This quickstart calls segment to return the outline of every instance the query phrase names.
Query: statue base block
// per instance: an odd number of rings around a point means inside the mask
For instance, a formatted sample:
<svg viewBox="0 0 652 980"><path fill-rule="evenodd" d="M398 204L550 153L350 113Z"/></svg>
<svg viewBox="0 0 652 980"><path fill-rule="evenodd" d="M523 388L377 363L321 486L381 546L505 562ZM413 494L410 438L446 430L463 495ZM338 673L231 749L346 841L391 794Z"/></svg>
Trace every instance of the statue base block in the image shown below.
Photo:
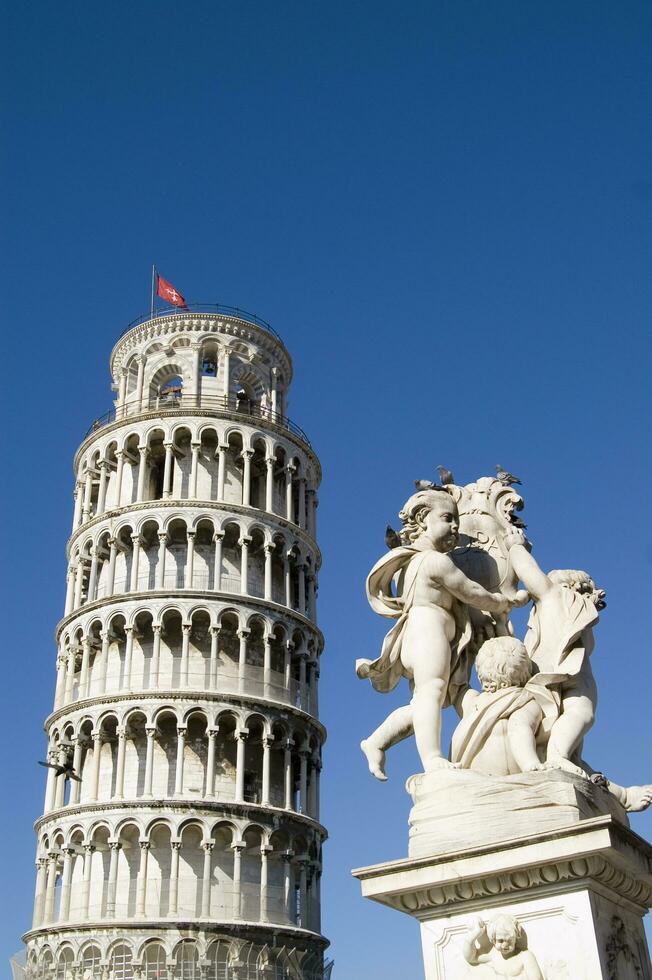
<svg viewBox="0 0 652 980"><path fill-rule="evenodd" d="M415 803L410 814L409 857L415 857L458 850L462 847L497 843L505 839L531 833L534 828L540 832L563 827L602 814L610 814L617 821L628 827L629 821L626 812L611 793L583 777L560 770L538 771L497 778L466 770L442 770L410 776L406 787Z"/></svg>
<svg viewBox="0 0 652 980"><path fill-rule="evenodd" d="M453 848L450 827L434 813L435 824L442 827L447 848L425 853L426 841L437 841L435 828L426 833L425 808L429 792L443 774L438 773L410 783L415 796L409 858L356 870L352 873L361 881L363 896L415 917L420 923L426 980L491 980L496 977L538 975L534 972L522 972L515 958L498 962L495 970L489 961L473 965L466 961L464 946L470 924L478 917L486 922L502 912L514 917L524 931L526 944L545 980L652 980L652 971L642 920L652 903L652 847L611 813L578 817L587 800L582 792L573 804L574 780L549 783L549 793L563 795L561 800L549 800L544 793L528 817L494 806L494 817L476 828L475 846L468 843L467 812L455 812L458 800L443 799L441 809L451 807L458 830L458 844ZM529 796L533 787L528 775L500 780L515 788L525 779ZM497 834L496 822L502 827L502 839L488 843L488 838ZM550 826L548 808L556 812ZM458 779L466 774L451 773Z"/></svg>

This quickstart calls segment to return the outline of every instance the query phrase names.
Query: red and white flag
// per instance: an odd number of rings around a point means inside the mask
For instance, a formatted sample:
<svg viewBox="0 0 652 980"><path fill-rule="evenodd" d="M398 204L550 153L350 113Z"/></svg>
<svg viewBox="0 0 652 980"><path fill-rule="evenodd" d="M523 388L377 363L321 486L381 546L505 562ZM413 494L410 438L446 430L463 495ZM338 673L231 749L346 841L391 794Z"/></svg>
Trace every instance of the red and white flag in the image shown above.
<svg viewBox="0 0 652 980"><path fill-rule="evenodd" d="M177 291L173 285L157 273L157 294L160 298L173 305L185 308L186 304L185 298Z"/></svg>

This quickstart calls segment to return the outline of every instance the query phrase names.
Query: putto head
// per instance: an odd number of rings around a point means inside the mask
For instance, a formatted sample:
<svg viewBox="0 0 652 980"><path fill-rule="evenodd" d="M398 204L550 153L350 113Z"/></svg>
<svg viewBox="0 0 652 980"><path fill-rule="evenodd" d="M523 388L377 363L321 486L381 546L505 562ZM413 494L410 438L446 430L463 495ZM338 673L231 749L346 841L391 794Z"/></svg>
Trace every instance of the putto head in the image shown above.
<svg viewBox="0 0 652 980"><path fill-rule="evenodd" d="M516 686L523 687L532 675L532 663L522 642L513 637L503 636L489 639L483 643L477 655L475 665L479 680L485 692L491 693L504 688Z"/></svg>
<svg viewBox="0 0 652 980"><path fill-rule="evenodd" d="M486 927L487 937L494 947L504 956L509 956L515 952L517 948L522 949L526 947L526 938L523 928L514 917L508 914L499 914L487 923Z"/></svg>
<svg viewBox="0 0 652 980"><path fill-rule="evenodd" d="M580 570L564 569L566 570L554 570L549 573L549 578L555 583L572 590L580 594L588 596L598 610L606 608L606 591L598 589L595 583L588 573Z"/></svg>
<svg viewBox="0 0 652 980"><path fill-rule="evenodd" d="M404 544L411 544L426 535L436 549L443 552L452 550L458 544L459 516L456 503L445 488L436 488L417 492L408 499L399 513L402 524L400 535Z"/></svg>

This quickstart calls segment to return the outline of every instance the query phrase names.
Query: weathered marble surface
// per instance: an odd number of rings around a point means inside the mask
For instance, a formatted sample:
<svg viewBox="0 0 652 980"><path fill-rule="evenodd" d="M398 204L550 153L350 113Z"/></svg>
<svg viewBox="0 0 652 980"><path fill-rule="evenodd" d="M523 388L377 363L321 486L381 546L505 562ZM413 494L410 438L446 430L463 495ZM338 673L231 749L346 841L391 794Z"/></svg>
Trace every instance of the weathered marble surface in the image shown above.
<svg viewBox="0 0 652 980"><path fill-rule="evenodd" d="M560 770L538 771L513 775L498 779L473 772L449 770L413 775L406 784L414 803L409 819L409 857L439 856L468 847L491 845L531 833L535 829L541 832L567 827L582 820L608 814L625 826L630 826L625 810L605 788L577 775Z"/></svg>

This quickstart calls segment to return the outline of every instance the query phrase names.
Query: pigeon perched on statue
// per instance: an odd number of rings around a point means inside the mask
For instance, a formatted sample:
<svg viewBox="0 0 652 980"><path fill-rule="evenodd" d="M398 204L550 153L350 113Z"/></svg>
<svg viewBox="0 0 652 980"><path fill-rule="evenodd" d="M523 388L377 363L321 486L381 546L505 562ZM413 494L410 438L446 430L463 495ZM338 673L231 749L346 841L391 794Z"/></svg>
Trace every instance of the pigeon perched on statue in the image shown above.
<svg viewBox="0 0 652 980"><path fill-rule="evenodd" d="M417 490L422 491L436 489L439 487L433 481L420 479L422 480L415 480L415 486Z"/></svg>
<svg viewBox="0 0 652 980"><path fill-rule="evenodd" d="M389 525L387 525L385 536L385 543L390 550L403 545L399 534Z"/></svg>
<svg viewBox="0 0 652 980"><path fill-rule="evenodd" d="M521 480L506 470L498 463L496 466L496 475L498 480L505 486L517 485L521 485Z"/></svg>
<svg viewBox="0 0 652 980"><path fill-rule="evenodd" d="M438 465L437 468L440 478L442 486L453 485L455 481L453 473L442 465Z"/></svg>

